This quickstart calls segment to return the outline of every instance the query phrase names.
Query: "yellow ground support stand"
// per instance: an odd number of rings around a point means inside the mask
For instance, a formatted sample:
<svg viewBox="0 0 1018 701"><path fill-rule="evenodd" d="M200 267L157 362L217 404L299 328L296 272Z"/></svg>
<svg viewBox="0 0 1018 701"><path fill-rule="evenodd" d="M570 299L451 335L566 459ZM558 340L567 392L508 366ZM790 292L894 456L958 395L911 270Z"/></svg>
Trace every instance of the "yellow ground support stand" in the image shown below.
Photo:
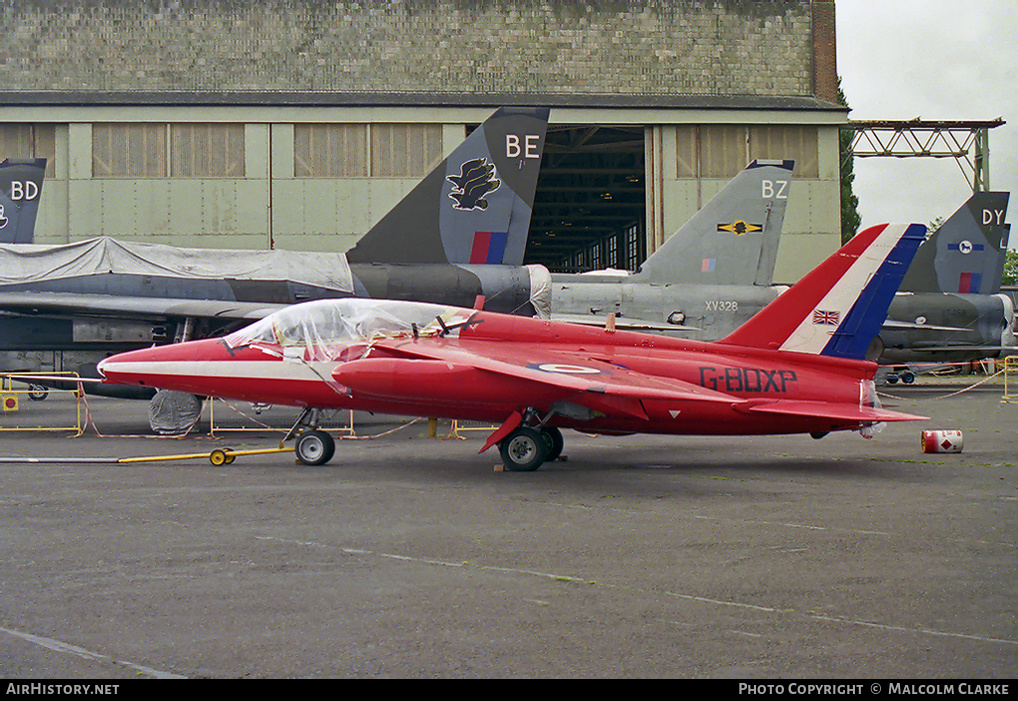
<svg viewBox="0 0 1018 701"><path fill-rule="evenodd" d="M258 420L243 413L229 402L212 397L207 397L206 401L209 409L209 436L215 436L217 432L236 432L287 431L290 426L273 426L262 423ZM217 402L220 402L232 410L236 414L258 425L243 427L227 427L216 424L215 409ZM344 410L347 415L345 424L327 429L330 433L345 435L356 435L353 410Z"/></svg>
<svg viewBox="0 0 1018 701"><path fill-rule="evenodd" d="M1018 400L1018 356L1007 356L1004 361L1004 394L1001 402L1009 403Z"/></svg>
<svg viewBox="0 0 1018 701"><path fill-rule="evenodd" d="M0 404L2 404L2 412L18 412L22 405L21 399L35 394L37 390L31 388L25 389L14 389L12 385L13 380L30 386L30 379L18 379L23 375L31 377L30 373L8 373L0 377ZM80 436L85 432L82 420L81 401L82 391L80 382L76 390L65 390L50 388L46 388L46 393L69 393L75 396L75 424L68 426L0 426L0 431L74 431L76 436ZM73 382L80 376L76 373L70 372L50 373L50 375L65 376L68 382Z"/></svg>
<svg viewBox="0 0 1018 701"><path fill-rule="evenodd" d="M465 432L476 431L490 433L499 428L497 425L477 425L468 421L464 426L457 420L452 420L449 434L445 437L461 440L466 438L460 435L461 432ZM435 433L429 429L429 437L435 437Z"/></svg>

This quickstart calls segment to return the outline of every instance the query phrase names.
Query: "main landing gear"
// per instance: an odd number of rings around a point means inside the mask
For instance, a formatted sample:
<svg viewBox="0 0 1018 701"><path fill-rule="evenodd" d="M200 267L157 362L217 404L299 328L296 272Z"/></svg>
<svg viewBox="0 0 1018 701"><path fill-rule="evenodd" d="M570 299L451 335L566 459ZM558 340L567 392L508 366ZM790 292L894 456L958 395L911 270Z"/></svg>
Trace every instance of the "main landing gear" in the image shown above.
<svg viewBox="0 0 1018 701"><path fill-rule="evenodd" d="M552 426L541 425L535 411L527 411L525 420L518 414L514 414L517 424L495 443L498 447L504 464L510 471L527 472L536 470L545 462L560 459L565 443L561 430ZM300 464L316 466L328 463L334 455L336 447L334 437L319 428L319 409L305 408L282 441L295 439L295 457Z"/></svg>
<svg viewBox="0 0 1018 701"><path fill-rule="evenodd" d="M561 432L558 428L545 426L535 427L520 425L497 444L504 464L510 471L527 472L536 470L546 461L554 461L560 457L564 446L564 440Z"/></svg>

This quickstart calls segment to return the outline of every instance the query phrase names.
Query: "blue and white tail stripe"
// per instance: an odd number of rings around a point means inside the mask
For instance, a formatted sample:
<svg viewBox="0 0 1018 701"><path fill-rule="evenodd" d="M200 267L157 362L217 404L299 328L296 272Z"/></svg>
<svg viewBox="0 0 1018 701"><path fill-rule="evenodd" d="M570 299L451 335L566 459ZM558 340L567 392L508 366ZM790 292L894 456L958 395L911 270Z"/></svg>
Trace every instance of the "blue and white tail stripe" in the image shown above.
<svg viewBox="0 0 1018 701"><path fill-rule="evenodd" d="M719 342L753 348L774 349L843 358L864 359L867 349L881 327L894 294L925 235L925 226L920 224L904 225L885 225L871 227L860 233L732 333Z"/></svg>
<svg viewBox="0 0 1018 701"><path fill-rule="evenodd" d="M918 247L925 238L926 227L921 224L888 224L883 227L872 241L830 287L813 309L809 310L798 326L781 345L781 349L836 357L862 359L886 318L888 308L907 270Z"/></svg>

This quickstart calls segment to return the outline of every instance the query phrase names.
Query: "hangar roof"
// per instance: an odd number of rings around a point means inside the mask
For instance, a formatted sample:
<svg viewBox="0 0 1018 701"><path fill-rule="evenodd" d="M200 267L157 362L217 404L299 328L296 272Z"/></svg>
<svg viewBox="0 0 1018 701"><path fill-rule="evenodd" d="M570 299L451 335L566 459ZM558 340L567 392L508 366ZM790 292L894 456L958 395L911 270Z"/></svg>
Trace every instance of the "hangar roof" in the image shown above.
<svg viewBox="0 0 1018 701"><path fill-rule="evenodd" d="M541 105L553 107L656 109L695 109L825 111L848 112L846 107L813 97L789 96L652 95L575 93L570 95L556 94L533 94L393 93L283 91L193 92L188 91L0 91L0 105L9 106L119 106L162 105L195 106L290 106L311 107L318 106L379 107L447 106L494 107L508 105Z"/></svg>

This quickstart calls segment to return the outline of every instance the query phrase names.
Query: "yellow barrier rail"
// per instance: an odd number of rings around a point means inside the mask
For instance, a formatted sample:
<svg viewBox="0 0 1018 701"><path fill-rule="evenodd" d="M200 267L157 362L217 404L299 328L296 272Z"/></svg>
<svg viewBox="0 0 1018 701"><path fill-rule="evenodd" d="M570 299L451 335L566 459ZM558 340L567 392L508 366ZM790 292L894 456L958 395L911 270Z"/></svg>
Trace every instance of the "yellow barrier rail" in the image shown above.
<svg viewBox="0 0 1018 701"><path fill-rule="evenodd" d="M68 426L14 426L0 425L0 432L7 431L74 431L76 437L84 434L84 427L82 419L81 402L82 391L80 383L75 390L56 389L48 387L43 390L38 389L29 379L18 379L22 377L31 377L33 373L5 373L0 380L0 402L3 414L19 412L21 407L20 399L25 396L31 400L38 400L45 399L49 394L56 393L72 394L75 398L75 424ZM68 382L73 382L81 376L74 372L58 372L49 374L68 378ZM14 389L13 382L17 382L28 385L28 389Z"/></svg>
<svg viewBox="0 0 1018 701"><path fill-rule="evenodd" d="M245 413L228 401L211 397L206 397L209 409L209 436L215 437L216 433L253 431L251 432L277 431L285 432L290 429L290 425L281 425L273 426ZM216 425L216 403L221 402L238 416L247 421L249 425L235 426ZM353 410L338 410L336 414L346 414L346 420L344 424L336 425L322 425L323 430L342 435L355 435Z"/></svg>
<svg viewBox="0 0 1018 701"><path fill-rule="evenodd" d="M1004 392L1002 402L1009 403L1013 401L1018 401L1018 356L1007 356L1004 360Z"/></svg>

